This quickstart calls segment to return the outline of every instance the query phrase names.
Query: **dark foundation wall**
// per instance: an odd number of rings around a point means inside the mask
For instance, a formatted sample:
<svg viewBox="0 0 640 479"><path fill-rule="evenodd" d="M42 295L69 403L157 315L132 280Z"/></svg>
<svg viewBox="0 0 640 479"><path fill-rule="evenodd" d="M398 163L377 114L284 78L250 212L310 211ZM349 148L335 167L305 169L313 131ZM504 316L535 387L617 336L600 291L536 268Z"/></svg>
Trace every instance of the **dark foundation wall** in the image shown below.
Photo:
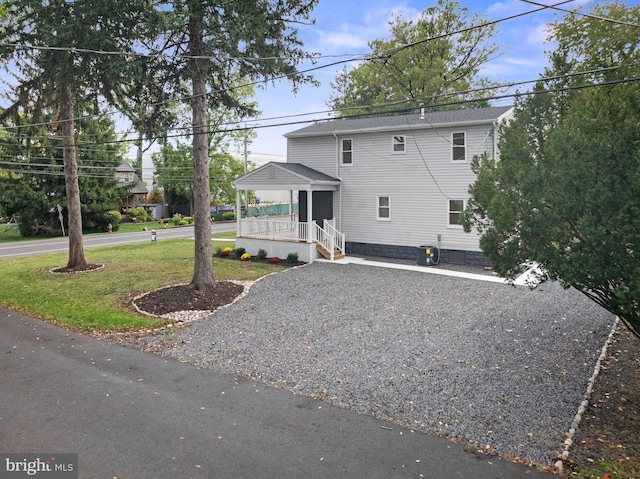
<svg viewBox="0 0 640 479"><path fill-rule="evenodd" d="M377 257L413 261L417 261L417 247L361 243L346 242L346 254ZM480 252L471 251L449 250L444 249L440 251L440 262L444 263L459 264L463 264L481 267L491 266L491 262ZM432 247L437 245L427 245Z"/></svg>

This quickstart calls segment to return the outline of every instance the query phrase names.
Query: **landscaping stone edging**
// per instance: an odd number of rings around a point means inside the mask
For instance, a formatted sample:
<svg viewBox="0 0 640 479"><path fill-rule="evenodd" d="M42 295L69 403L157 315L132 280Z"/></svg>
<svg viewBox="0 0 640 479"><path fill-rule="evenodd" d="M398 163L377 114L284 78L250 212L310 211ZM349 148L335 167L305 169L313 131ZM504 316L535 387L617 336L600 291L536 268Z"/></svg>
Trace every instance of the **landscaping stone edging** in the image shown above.
<svg viewBox="0 0 640 479"><path fill-rule="evenodd" d="M587 407L592 394L594 385L600 371L602 362L605 360L608 350L620 321L617 317L609 335L602 349L599 357L594 368L594 372L588 382L587 388L583 399L567 433L565 434L566 438L563 444L563 449L554 465L556 469L559 473L563 473L564 469L564 464L568 459L573 442L573 439L580 424Z"/></svg>

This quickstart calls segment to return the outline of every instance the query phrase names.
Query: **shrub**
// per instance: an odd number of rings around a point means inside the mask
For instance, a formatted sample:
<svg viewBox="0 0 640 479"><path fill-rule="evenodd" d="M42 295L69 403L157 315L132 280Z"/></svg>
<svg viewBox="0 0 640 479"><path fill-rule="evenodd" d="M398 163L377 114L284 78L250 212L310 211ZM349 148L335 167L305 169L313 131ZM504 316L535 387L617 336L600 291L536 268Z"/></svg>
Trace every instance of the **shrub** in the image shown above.
<svg viewBox="0 0 640 479"><path fill-rule="evenodd" d="M183 217L182 221L186 221L188 225L189 224L193 224L194 222L194 218L193 216L189 216L187 217ZM179 223L182 224L182 223L183 222Z"/></svg>
<svg viewBox="0 0 640 479"><path fill-rule="evenodd" d="M287 262L291 263L295 263L298 262L298 254L294 252L287 254Z"/></svg>
<svg viewBox="0 0 640 479"><path fill-rule="evenodd" d="M244 254L246 253L246 249L241 247L237 247L234 252L236 256L236 257L240 257Z"/></svg>
<svg viewBox="0 0 640 479"><path fill-rule="evenodd" d="M140 222L144 222L152 220L150 216L144 208L133 208L129 210L128 215L131 220L134 220Z"/></svg>
<svg viewBox="0 0 640 479"><path fill-rule="evenodd" d="M257 258L260 259L266 259L267 255L267 254L266 250L262 249L259 249L257 253Z"/></svg>
<svg viewBox="0 0 640 479"><path fill-rule="evenodd" d="M180 222L182 219L182 215L178 213L177 213L173 215L173 217L168 221L174 226L178 226Z"/></svg>
<svg viewBox="0 0 640 479"><path fill-rule="evenodd" d="M248 253L245 253L241 255L240 258L242 261L246 261L250 259L251 257L252 256Z"/></svg>
<svg viewBox="0 0 640 479"><path fill-rule="evenodd" d="M220 256L221 256L223 250L221 246L218 246L216 249L215 255Z"/></svg>
<svg viewBox="0 0 640 479"><path fill-rule="evenodd" d="M272 257L268 260L272 263L278 263L280 262L280 258L276 256L274 257Z"/></svg>
<svg viewBox="0 0 640 479"><path fill-rule="evenodd" d="M179 225L181 226L188 225L190 224L188 220L186 219L181 219L178 224Z"/></svg>
<svg viewBox="0 0 640 479"><path fill-rule="evenodd" d="M233 248L229 247L227 247L222 250L228 253L231 253L233 250Z"/></svg>
<svg viewBox="0 0 640 479"><path fill-rule="evenodd" d="M225 249L226 250L222 250L220 254L221 257L228 257L230 254L230 252Z"/></svg>
<svg viewBox="0 0 640 479"><path fill-rule="evenodd" d="M236 218L235 213L230 211L226 212L225 211L222 215L222 219L225 220L235 220Z"/></svg>

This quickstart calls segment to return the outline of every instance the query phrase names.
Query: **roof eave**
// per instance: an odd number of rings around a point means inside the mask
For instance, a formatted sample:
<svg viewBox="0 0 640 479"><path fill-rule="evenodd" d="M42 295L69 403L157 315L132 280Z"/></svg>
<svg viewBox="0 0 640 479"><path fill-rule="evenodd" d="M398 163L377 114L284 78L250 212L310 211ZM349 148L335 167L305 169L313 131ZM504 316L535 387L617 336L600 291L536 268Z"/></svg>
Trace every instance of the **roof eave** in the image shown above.
<svg viewBox="0 0 640 479"><path fill-rule="evenodd" d="M479 120L460 121L436 123L423 123L407 124L392 126L344 130L338 130L318 132L298 133L292 132L284 135L285 138L297 138L318 136L349 135L367 133L374 133L396 131L435 129L440 128L457 127L474 126L486 124L491 124L502 119L508 112L495 118L490 118Z"/></svg>

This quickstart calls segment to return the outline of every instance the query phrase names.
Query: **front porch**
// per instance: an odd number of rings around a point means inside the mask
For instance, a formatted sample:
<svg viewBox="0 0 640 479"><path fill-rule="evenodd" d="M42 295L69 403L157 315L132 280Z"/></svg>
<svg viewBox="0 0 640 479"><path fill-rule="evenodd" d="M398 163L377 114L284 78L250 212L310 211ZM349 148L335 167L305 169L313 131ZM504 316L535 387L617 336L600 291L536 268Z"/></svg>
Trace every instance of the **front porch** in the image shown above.
<svg viewBox="0 0 640 479"><path fill-rule="evenodd" d="M261 218L245 218L238 220L236 240L236 247L242 247L254 256L261 249L265 250L269 257L285 258L291 253L296 253L301 261L310 262L322 256L330 260L334 260L344 257L345 247L345 237L334 226L335 220L324 220L322 227L314 222L299 222L296 218L292 220L286 217L265 217Z"/></svg>
<svg viewBox="0 0 640 479"><path fill-rule="evenodd" d="M236 211L242 211L242 191L256 189L290 191L290 215L275 217L239 218L237 222L236 247L243 247L250 255L256 255L261 248L271 257L285 258L291 253L296 253L300 261L311 262L322 256L332 260L344 256L345 246L344 235L337 230L333 217L332 194L340 187L340 180L329 176L300 164L279 163L271 162L231 182L236 188ZM299 194L300 217L296 217L293 213L292 202L294 190Z"/></svg>

